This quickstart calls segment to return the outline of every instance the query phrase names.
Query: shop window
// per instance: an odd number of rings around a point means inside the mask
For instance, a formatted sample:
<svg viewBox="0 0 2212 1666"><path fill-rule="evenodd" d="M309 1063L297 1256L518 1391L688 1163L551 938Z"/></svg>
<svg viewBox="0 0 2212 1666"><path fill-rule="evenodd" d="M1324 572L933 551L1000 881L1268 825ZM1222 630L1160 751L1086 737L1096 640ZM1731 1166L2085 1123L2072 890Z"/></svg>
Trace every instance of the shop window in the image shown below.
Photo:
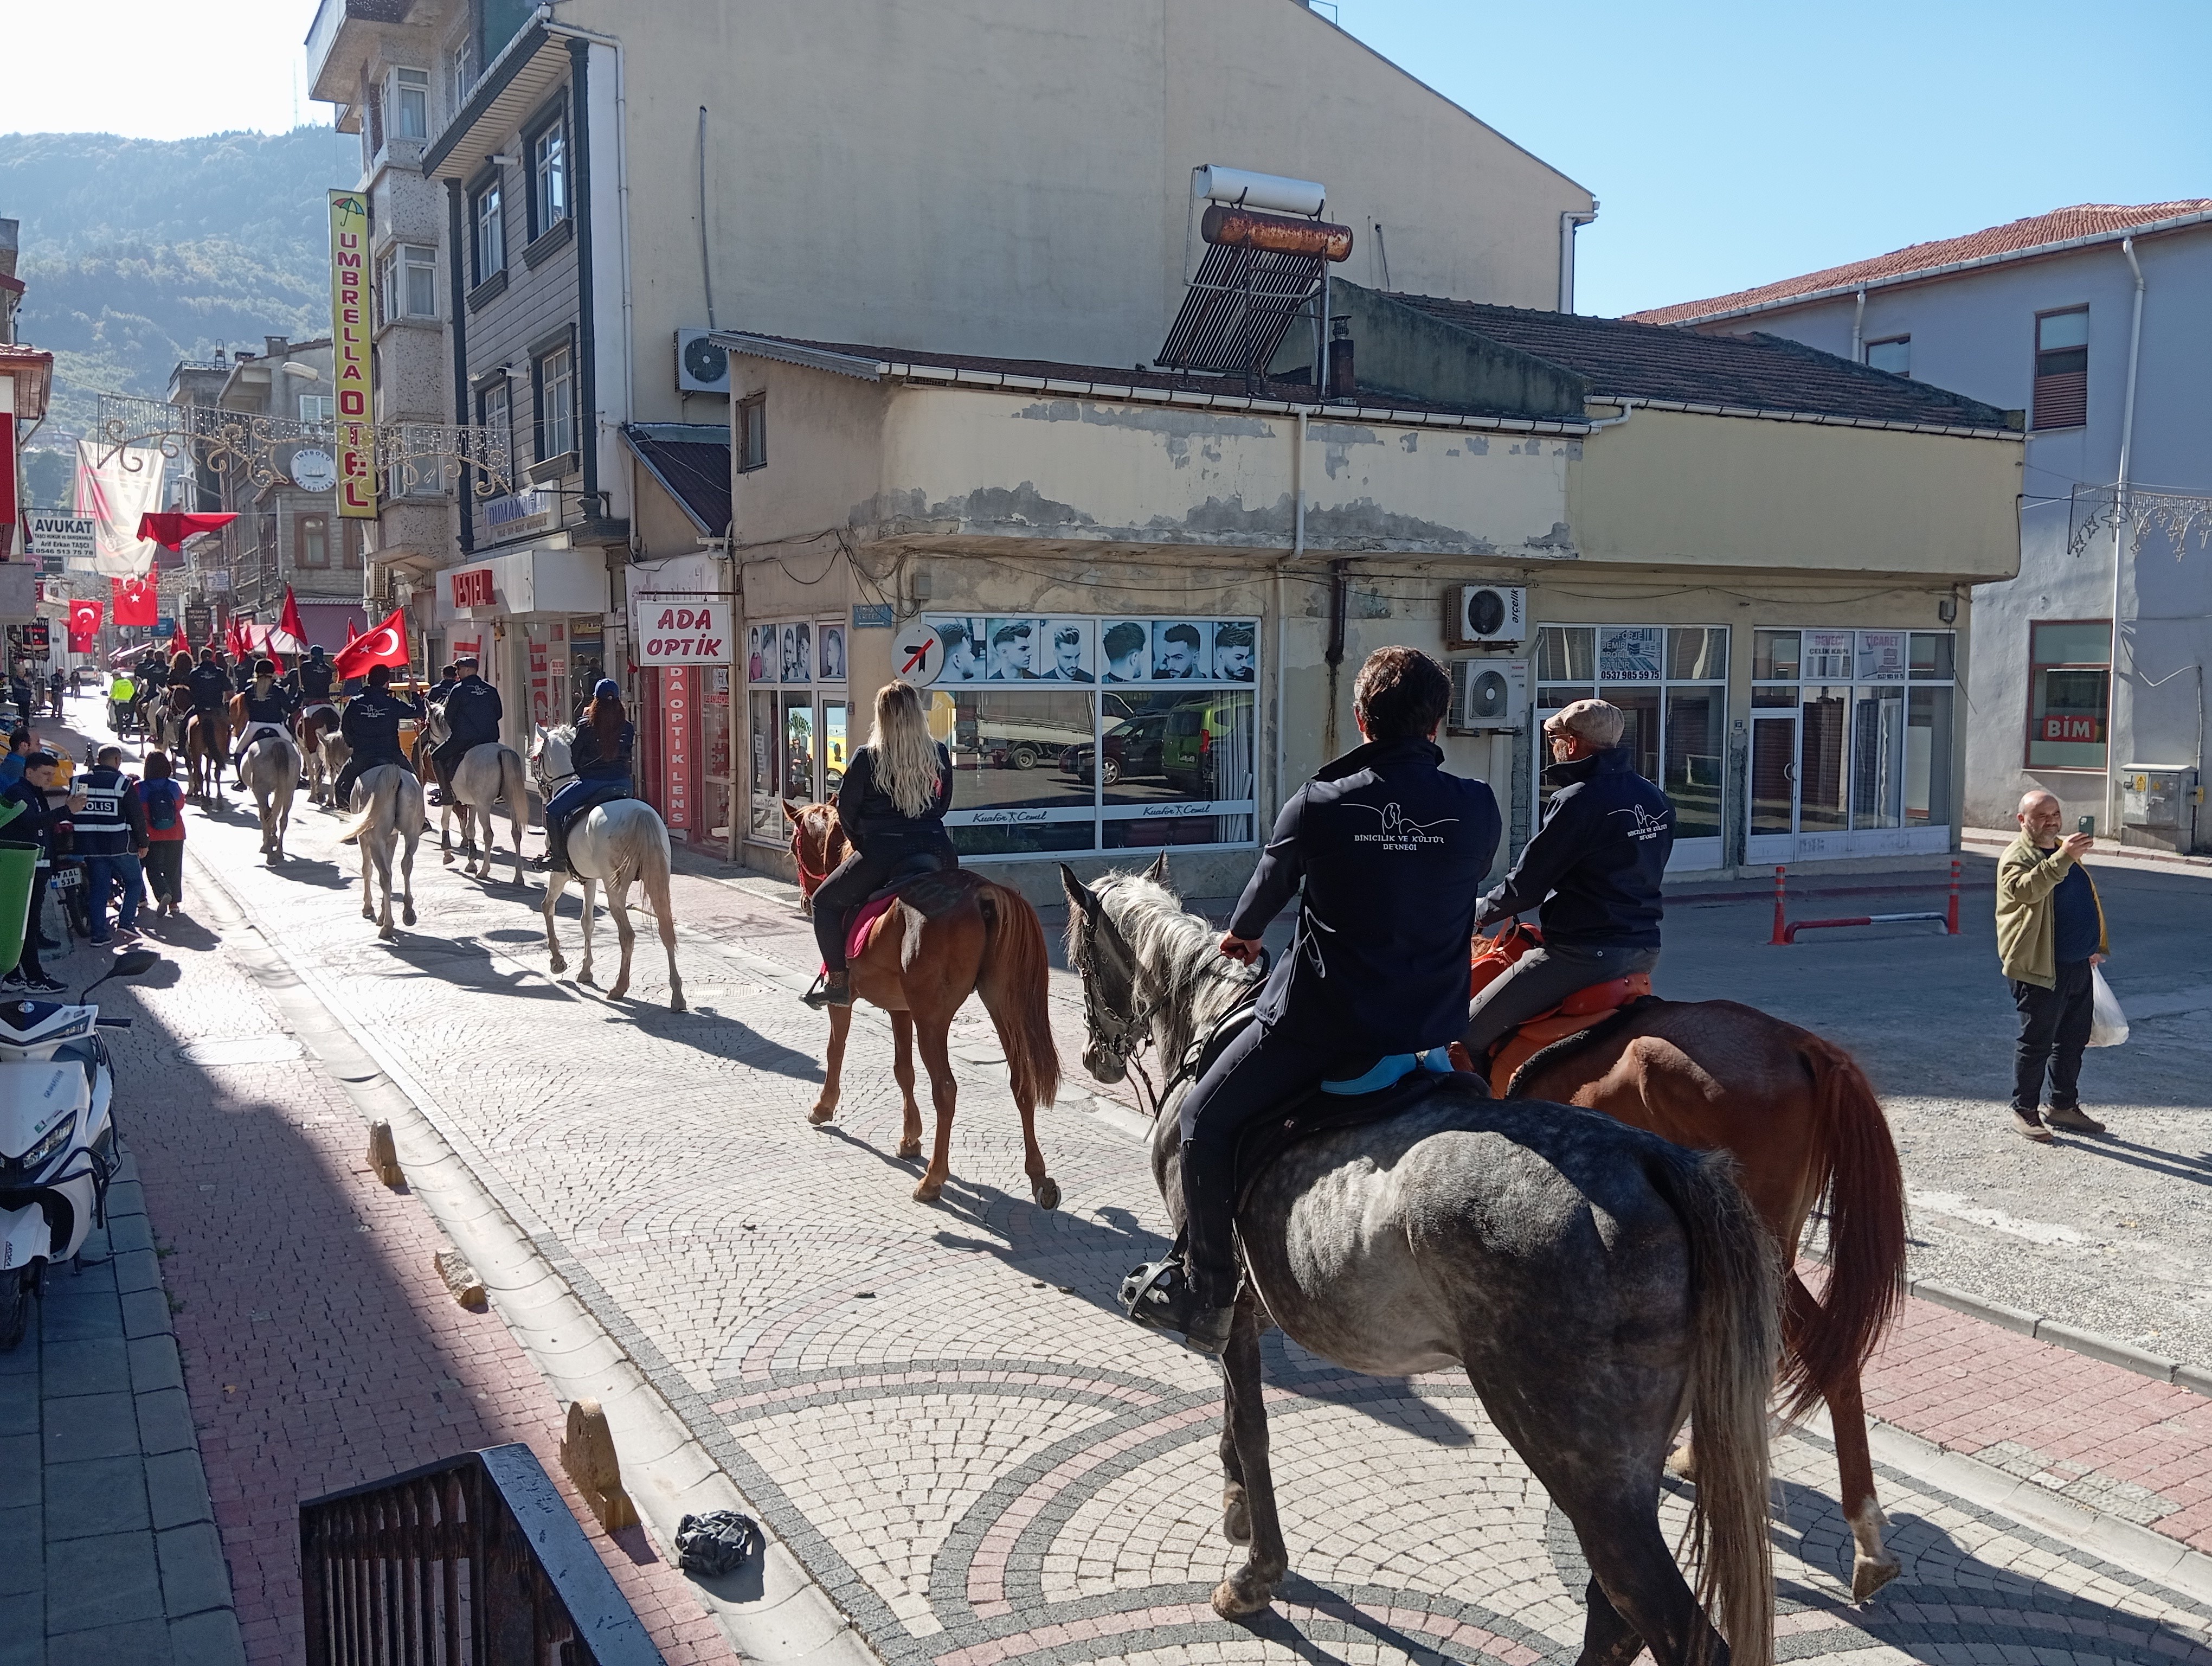
<svg viewBox="0 0 2212 1666"><path fill-rule="evenodd" d="M1870 368L1901 377L1908 377L1910 374L1911 337L1907 334L1865 344L1865 362Z"/></svg>
<svg viewBox="0 0 2212 1666"><path fill-rule="evenodd" d="M2111 627L2108 621L2068 621L2031 623L2030 686L2026 760L2027 769L2105 769L2109 706Z"/></svg>
<svg viewBox="0 0 2212 1666"><path fill-rule="evenodd" d="M1547 625L1539 629L1534 654L1539 711L1533 741L1537 781L1552 761L1540 733L1541 720L1577 700L1600 697L1622 710L1626 721L1620 745L1630 751L1638 772L1662 787L1676 811L1675 843L1692 865L1717 866L1725 807L1726 698L1729 648L1729 629L1717 626ZM1554 783L1540 786L1540 802L1547 803ZM1701 839L1715 841L1711 846L1688 845Z"/></svg>
<svg viewBox="0 0 2212 1666"><path fill-rule="evenodd" d="M2082 307L2038 315L2035 321L2035 349L2032 427L2038 430L2057 429L2086 425L2087 377L2088 308Z"/></svg>
<svg viewBox="0 0 2212 1666"><path fill-rule="evenodd" d="M1913 687L1909 691L1905 728L1904 819L1907 826L1948 826L1953 820L1952 800L1954 689L1949 686Z"/></svg>
<svg viewBox="0 0 2212 1666"><path fill-rule="evenodd" d="M319 514L301 515L295 521L295 566L305 569L322 569L330 567L329 530L328 517Z"/></svg>
<svg viewBox="0 0 2212 1666"><path fill-rule="evenodd" d="M501 185L496 179L476 192L471 210L474 226L473 284L482 285L507 270Z"/></svg>
<svg viewBox="0 0 2212 1666"><path fill-rule="evenodd" d="M735 445L738 471L747 471L764 466L766 459L765 411L765 394L756 394L739 401L737 408Z"/></svg>

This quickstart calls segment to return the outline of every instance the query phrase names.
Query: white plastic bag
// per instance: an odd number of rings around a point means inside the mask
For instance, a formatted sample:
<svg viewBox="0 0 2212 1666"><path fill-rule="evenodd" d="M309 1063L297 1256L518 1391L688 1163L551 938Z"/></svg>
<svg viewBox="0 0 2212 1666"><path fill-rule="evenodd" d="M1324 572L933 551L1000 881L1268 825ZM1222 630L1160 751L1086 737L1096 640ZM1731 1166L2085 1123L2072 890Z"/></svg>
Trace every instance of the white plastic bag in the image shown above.
<svg viewBox="0 0 2212 1666"><path fill-rule="evenodd" d="M2100 967L2093 967L2094 1005L2093 1025L2087 1046L2093 1048L2116 1046L2127 1041L2130 1032L2129 1024Z"/></svg>

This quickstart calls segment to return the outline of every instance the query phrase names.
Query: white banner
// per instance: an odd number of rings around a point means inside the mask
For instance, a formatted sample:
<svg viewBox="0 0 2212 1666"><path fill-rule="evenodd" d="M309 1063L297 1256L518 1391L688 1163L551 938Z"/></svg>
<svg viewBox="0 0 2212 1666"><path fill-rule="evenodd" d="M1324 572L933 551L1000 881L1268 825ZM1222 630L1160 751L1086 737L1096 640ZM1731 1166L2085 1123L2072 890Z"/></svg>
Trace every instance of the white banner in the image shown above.
<svg viewBox="0 0 2212 1666"><path fill-rule="evenodd" d="M142 578L152 569L159 544L136 536L143 515L160 509L166 459L159 451L148 448L106 447L92 441L79 441L76 485L76 513L94 519L94 572L115 578Z"/></svg>
<svg viewBox="0 0 2212 1666"><path fill-rule="evenodd" d="M682 597L646 594L634 598L634 662L643 666L697 664L728 665L732 660L734 640L730 599L720 597Z"/></svg>

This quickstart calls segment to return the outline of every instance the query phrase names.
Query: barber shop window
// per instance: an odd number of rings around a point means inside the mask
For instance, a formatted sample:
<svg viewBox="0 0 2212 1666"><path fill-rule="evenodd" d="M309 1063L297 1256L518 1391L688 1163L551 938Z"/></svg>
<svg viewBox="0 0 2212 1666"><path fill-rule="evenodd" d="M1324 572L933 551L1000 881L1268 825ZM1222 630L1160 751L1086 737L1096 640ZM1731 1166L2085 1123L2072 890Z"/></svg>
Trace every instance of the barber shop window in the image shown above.
<svg viewBox="0 0 2212 1666"><path fill-rule="evenodd" d="M1533 737L1538 775L1552 762L1541 733L1541 721L1578 699L1599 697L1621 709L1626 720L1621 745L1630 750L1638 773L1662 787L1676 810L1675 865L1688 867L1717 866L1725 804L1726 716L1729 628L1719 626L1571 625L1540 627L1533 669L1539 708Z"/></svg>
<svg viewBox="0 0 2212 1666"><path fill-rule="evenodd" d="M2102 770L2106 766L2110 690L2111 627L2109 621L2039 622L2031 624L2030 681L2025 763L2028 769L2075 769Z"/></svg>

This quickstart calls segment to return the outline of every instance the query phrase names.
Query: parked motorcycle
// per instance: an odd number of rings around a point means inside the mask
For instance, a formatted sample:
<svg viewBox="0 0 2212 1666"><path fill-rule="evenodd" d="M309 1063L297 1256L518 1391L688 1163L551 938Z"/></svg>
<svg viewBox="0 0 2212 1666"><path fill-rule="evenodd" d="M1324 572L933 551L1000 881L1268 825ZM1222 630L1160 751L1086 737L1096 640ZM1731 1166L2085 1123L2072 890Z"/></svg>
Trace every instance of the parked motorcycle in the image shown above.
<svg viewBox="0 0 2212 1666"><path fill-rule="evenodd" d="M105 1196L118 1165L110 1056L98 1031L130 1028L130 1018L105 1018L84 998L110 978L138 976L159 963L155 952L139 949L122 955L71 1004L24 998L0 1002L0 1352L19 1345L49 1264L74 1262L91 1229L105 1224Z"/></svg>

